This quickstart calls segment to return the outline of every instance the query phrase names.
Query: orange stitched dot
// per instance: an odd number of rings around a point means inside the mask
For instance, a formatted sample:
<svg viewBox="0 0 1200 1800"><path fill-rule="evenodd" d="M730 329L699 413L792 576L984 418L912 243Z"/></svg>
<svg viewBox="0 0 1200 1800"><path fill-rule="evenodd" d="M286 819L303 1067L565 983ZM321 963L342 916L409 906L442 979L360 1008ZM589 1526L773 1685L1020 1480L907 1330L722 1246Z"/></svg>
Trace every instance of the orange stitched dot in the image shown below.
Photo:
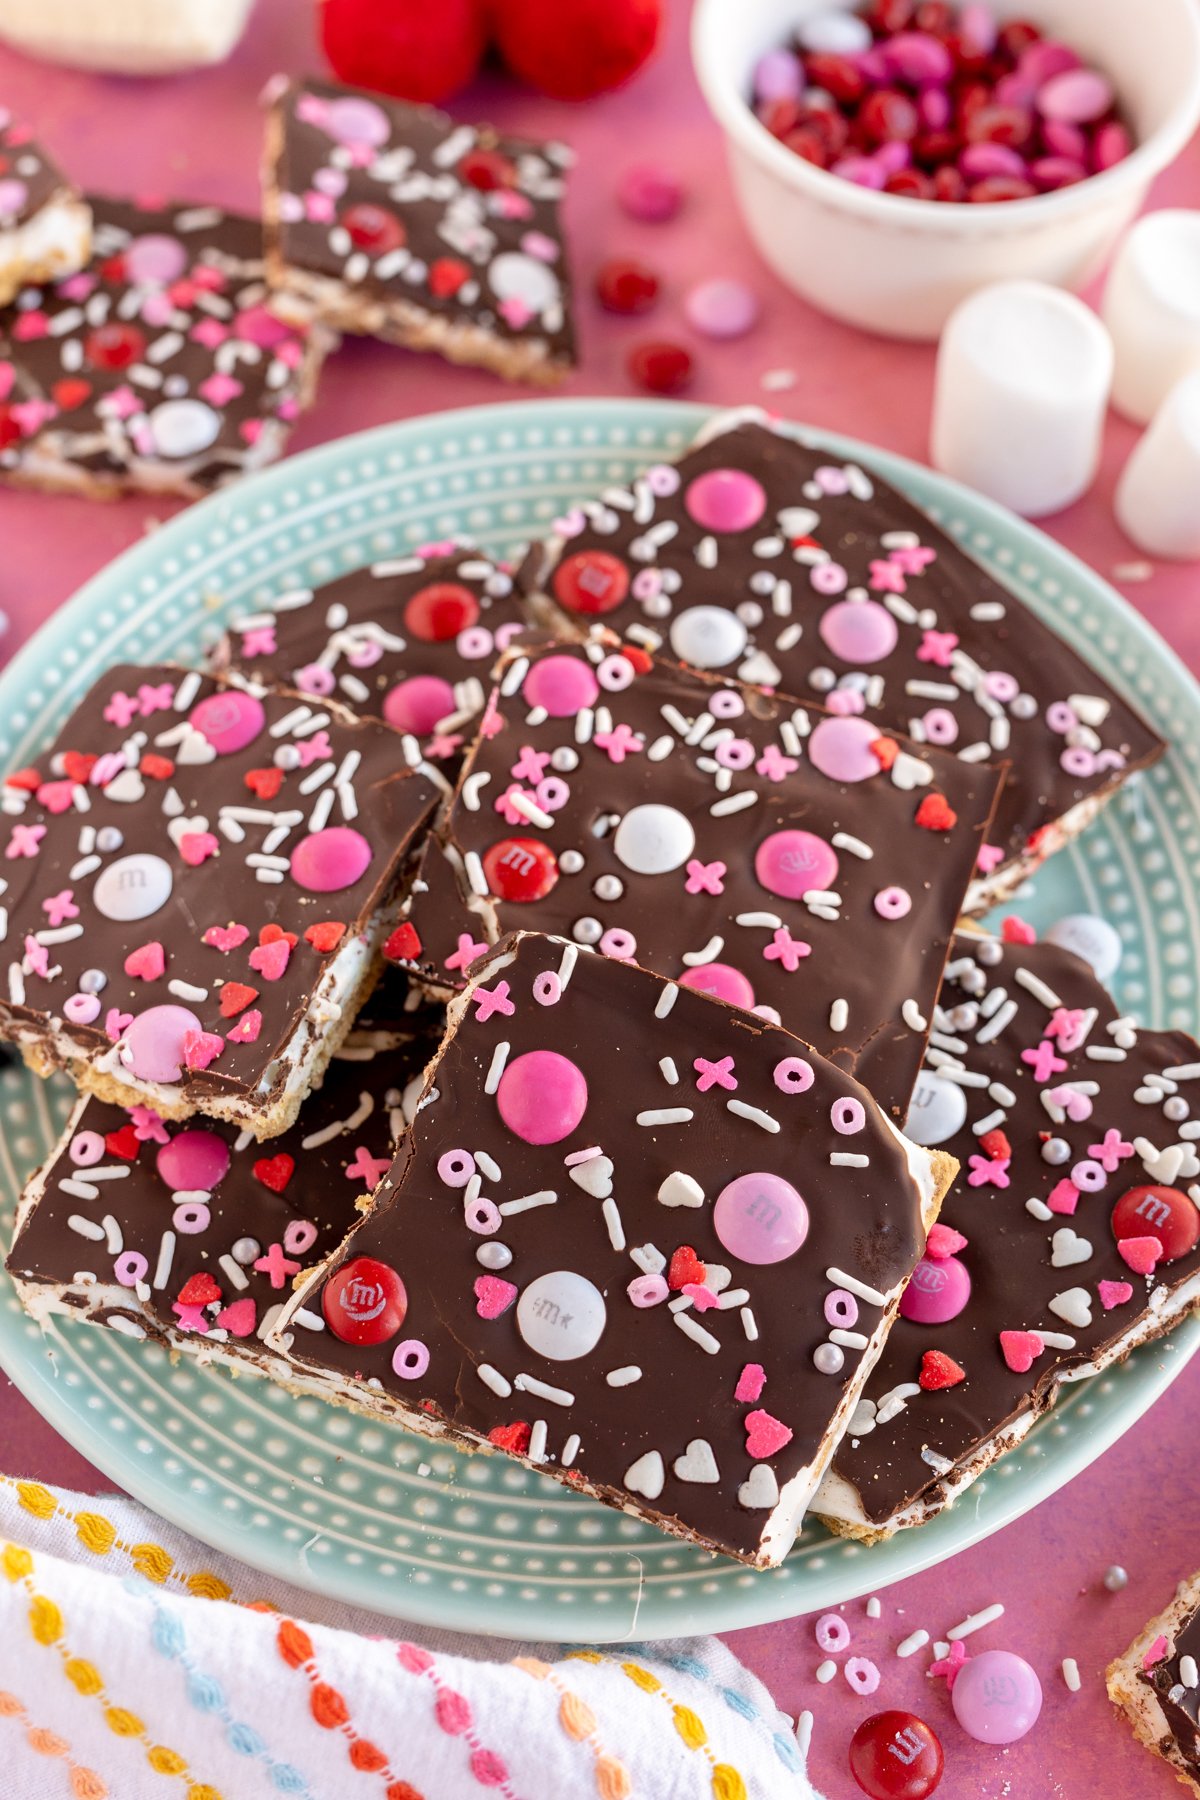
<svg viewBox="0 0 1200 1800"><path fill-rule="evenodd" d="M93 1696L99 1693L104 1685L96 1667L84 1659L72 1658L64 1664L64 1672L79 1693L85 1696Z"/></svg>
<svg viewBox="0 0 1200 1800"><path fill-rule="evenodd" d="M295 1669L313 1657L313 1646L310 1638L299 1626L289 1620L282 1620L277 1632L277 1646L285 1661Z"/></svg>
<svg viewBox="0 0 1200 1800"><path fill-rule="evenodd" d="M130 1553L135 1569L151 1581L161 1586L167 1581L173 1569L173 1558L162 1546L149 1542L132 1545Z"/></svg>
<svg viewBox="0 0 1200 1800"><path fill-rule="evenodd" d="M348 1721L349 1715L345 1701L338 1691L326 1683L318 1682L313 1688L310 1700L310 1708L317 1723L328 1729L340 1727Z"/></svg>
<svg viewBox="0 0 1200 1800"><path fill-rule="evenodd" d="M71 1770L70 1785L74 1800L109 1800L109 1789L99 1775L93 1770L81 1766Z"/></svg>
<svg viewBox="0 0 1200 1800"><path fill-rule="evenodd" d="M513 1666L525 1672L538 1679L544 1679L550 1674L550 1666L539 1659L531 1657L522 1656L514 1659Z"/></svg>
<svg viewBox="0 0 1200 1800"><path fill-rule="evenodd" d="M576 1741L584 1740L596 1730L596 1721L594 1713L578 1696L570 1692L565 1692L560 1704L560 1721L566 1733Z"/></svg>
<svg viewBox="0 0 1200 1800"><path fill-rule="evenodd" d="M360 1738L351 1745L349 1754L352 1765L355 1769L365 1772L375 1772L386 1767L387 1759L383 1752L367 1740Z"/></svg>
<svg viewBox="0 0 1200 1800"><path fill-rule="evenodd" d="M105 1710L105 1719L110 1729L117 1735L125 1737L136 1737L144 1735L144 1726L141 1720L126 1709L115 1707L110 1707Z"/></svg>
<svg viewBox="0 0 1200 1800"><path fill-rule="evenodd" d="M601 1800L628 1800L633 1791L631 1778L624 1764L614 1757L602 1753L597 1759L595 1767L597 1789Z"/></svg>
<svg viewBox="0 0 1200 1800"><path fill-rule="evenodd" d="M622 1663L623 1671L634 1683L646 1692L657 1692L662 1685L655 1676L638 1665L630 1662Z"/></svg>
<svg viewBox="0 0 1200 1800"><path fill-rule="evenodd" d="M27 1740L32 1750L37 1754L49 1757L61 1757L67 1755L69 1747L65 1741L46 1728L33 1726L27 1732Z"/></svg>
<svg viewBox="0 0 1200 1800"><path fill-rule="evenodd" d="M57 1509L57 1503L53 1494L44 1485L21 1481L17 1486L18 1499L22 1508L34 1516L44 1520L52 1517Z"/></svg>
<svg viewBox="0 0 1200 1800"><path fill-rule="evenodd" d="M192 1784L187 1791L187 1800L224 1800L221 1792L208 1784Z"/></svg>
<svg viewBox="0 0 1200 1800"><path fill-rule="evenodd" d="M107 1554L111 1549L116 1538L116 1529L106 1517L97 1513L81 1512L76 1517L76 1529L78 1537L87 1549L97 1554Z"/></svg>
<svg viewBox="0 0 1200 1800"><path fill-rule="evenodd" d="M6 1692L0 1692L0 1716L7 1717L18 1717L23 1715L24 1709L22 1702L13 1694Z"/></svg>
<svg viewBox="0 0 1200 1800"><path fill-rule="evenodd" d="M64 1627L63 1617L57 1606L44 1596L34 1594L29 1611L29 1622L31 1633L40 1644L49 1645L55 1642L63 1635Z"/></svg>
<svg viewBox="0 0 1200 1800"><path fill-rule="evenodd" d="M226 1601L232 1596L232 1590L228 1583L211 1571L199 1571L186 1578L186 1587L193 1596Z"/></svg>
<svg viewBox="0 0 1200 1800"><path fill-rule="evenodd" d="M385 1800L423 1800L422 1794L405 1780L398 1780L387 1787L385 1791Z"/></svg>

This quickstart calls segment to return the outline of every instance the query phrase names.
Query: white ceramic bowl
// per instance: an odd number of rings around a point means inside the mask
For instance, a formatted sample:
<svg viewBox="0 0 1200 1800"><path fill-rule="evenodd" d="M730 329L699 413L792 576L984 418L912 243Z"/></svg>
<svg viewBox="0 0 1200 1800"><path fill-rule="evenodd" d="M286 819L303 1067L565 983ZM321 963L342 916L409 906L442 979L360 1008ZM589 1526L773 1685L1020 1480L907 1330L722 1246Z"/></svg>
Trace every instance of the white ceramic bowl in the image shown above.
<svg viewBox="0 0 1200 1800"><path fill-rule="evenodd" d="M954 305L975 289L994 280L1026 277L1078 288L1095 274L1143 202L1152 179L1178 154L1200 121L1200 9L1194 0L996 0L996 14L1030 16L1051 36L1060 37L1112 77L1137 146L1122 164L1073 187L1022 201L983 205L934 203L872 191L818 169L790 152L756 120L748 103L755 64L764 51L784 44L806 14L828 11L835 0L697 0L692 27L693 59L702 91L725 135L733 182L747 227L763 257L788 286L825 311L875 332L907 338L934 339Z"/></svg>

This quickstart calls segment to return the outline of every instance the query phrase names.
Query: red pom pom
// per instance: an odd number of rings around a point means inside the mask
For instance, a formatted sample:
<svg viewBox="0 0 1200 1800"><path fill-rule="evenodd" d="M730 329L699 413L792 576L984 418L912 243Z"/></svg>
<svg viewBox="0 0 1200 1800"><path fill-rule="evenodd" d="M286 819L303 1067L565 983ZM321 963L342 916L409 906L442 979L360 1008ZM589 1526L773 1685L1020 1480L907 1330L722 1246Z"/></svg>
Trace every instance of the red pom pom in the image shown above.
<svg viewBox="0 0 1200 1800"><path fill-rule="evenodd" d="M456 92L474 78L485 51L485 0L439 0L432 6L425 0L323 0L319 11L322 48L335 74L342 80L416 102L437 103Z"/></svg>
<svg viewBox="0 0 1200 1800"><path fill-rule="evenodd" d="M564 100L583 100L621 85L645 63L658 45L663 15L662 0L505 0L496 8L493 27L496 46L510 71L545 95Z"/></svg>

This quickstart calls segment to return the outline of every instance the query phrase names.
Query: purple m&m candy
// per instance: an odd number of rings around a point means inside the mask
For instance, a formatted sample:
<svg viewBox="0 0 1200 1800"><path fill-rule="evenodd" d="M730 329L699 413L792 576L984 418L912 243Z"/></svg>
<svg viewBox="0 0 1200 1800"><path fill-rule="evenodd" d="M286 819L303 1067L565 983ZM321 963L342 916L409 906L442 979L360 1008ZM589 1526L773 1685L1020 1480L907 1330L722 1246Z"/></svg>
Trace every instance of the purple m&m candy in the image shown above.
<svg viewBox="0 0 1200 1800"><path fill-rule="evenodd" d="M291 857L290 872L299 886L310 892L327 893L352 887L365 872L370 863L372 854L368 840L358 831L345 827L330 827L301 839Z"/></svg>
<svg viewBox="0 0 1200 1800"><path fill-rule="evenodd" d="M892 653L898 640L898 628L891 614L880 603L869 601L842 601L829 608L822 616L818 628L822 639L831 653L841 660L855 665L880 661Z"/></svg>
<svg viewBox="0 0 1200 1800"><path fill-rule="evenodd" d="M770 892L784 898L799 899L809 892L829 889L836 878L839 866L836 854L823 838L805 830L785 830L768 835L755 854L755 874L760 884Z"/></svg>
<svg viewBox="0 0 1200 1800"><path fill-rule="evenodd" d="M202 1190L211 1192L228 1172L231 1160L229 1147L225 1140L211 1129L197 1128L180 1132L158 1150L156 1157L157 1172L168 1188L175 1192L183 1190Z"/></svg>
<svg viewBox="0 0 1200 1800"><path fill-rule="evenodd" d="M684 503L689 516L704 529L719 532L734 532L747 530L757 525L766 511L767 498L760 482L742 470L727 468L710 470L694 479L685 492Z"/></svg>
<svg viewBox="0 0 1200 1800"><path fill-rule="evenodd" d="M265 713L261 702L251 694L235 689L227 689L211 694L199 702L190 714L189 722L206 740L219 755L232 755L244 749L256 739L265 726Z"/></svg>
<svg viewBox="0 0 1200 1800"><path fill-rule="evenodd" d="M1113 88L1108 79L1097 71L1078 67L1055 75L1038 88L1036 99L1037 108L1043 117L1075 124L1086 124L1099 119L1112 107L1114 100Z"/></svg>
<svg viewBox="0 0 1200 1800"><path fill-rule="evenodd" d="M971 1291L970 1276L964 1264L954 1256L938 1259L927 1256L918 1263L900 1301L900 1316L922 1325L932 1325L944 1323L958 1316L966 1307Z"/></svg>
<svg viewBox="0 0 1200 1800"><path fill-rule="evenodd" d="M866 780L880 772L881 764L871 745L880 735L879 728L864 719L853 717L835 717L823 720L816 727L808 740L809 758L815 768L835 781L851 783Z"/></svg>
<svg viewBox="0 0 1200 1800"><path fill-rule="evenodd" d="M750 330L758 320L760 309L758 298L750 287L735 278L713 278L699 283L690 290L685 298L684 309L689 324L700 334L715 339L730 339L742 336Z"/></svg>
<svg viewBox="0 0 1200 1800"><path fill-rule="evenodd" d="M124 249L123 260L129 280L139 285L167 285L179 278L187 267L188 258L186 249L180 240L170 235L151 233L137 237Z"/></svg>
<svg viewBox="0 0 1200 1800"><path fill-rule="evenodd" d="M573 657L564 655L551 655L538 660L530 670L523 685L523 696L531 707L542 707L551 718L565 718L595 704L600 692L599 685L590 667Z"/></svg>
<svg viewBox="0 0 1200 1800"><path fill-rule="evenodd" d="M506 1127L525 1142L540 1145L560 1142L575 1130L583 1118L589 1098L586 1078L574 1062L555 1051L531 1051L512 1060L505 1069L496 1092L497 1105Z"/></svg>
<svg viewBox="0 0 1200 1800"><path fill-rule="evenodd" d="M346 98L333 101L328 108L327 127L330 135L346 146L359 145L375 148L386 142L392 129L387 116L375 103L359 98Z"/></svg>
<svg viewBox="0 0 1200 1800"><path fill-rule="evenodd" d="M773 1173L759 1172L740 1176L726 1186L718 1196L713 1209L713 1227L720 1242L731 1255L754 1266L782 1262L801 1248L809 1232L809 1214L806 1204L795 1188Z"/></svg>
<svg viewBox="0 0 1200 1800"><path fill-rule="evenodd" d="M180 1080L185 1058L185 1038L202 1030L201 1021L188 1009L173 1005L160 1005L148 1009L134 1018L124 1033L122 1060L138 1081L170 1083Z"/></svg>
<svg viewBox="0 0 1200 1800"><path fill-rule="evenodd" d="M785 49L773 49L761 56L755 66L753 80L755 98L759 101L797 100L805 85L803 69L797 57Z"/></svg>
<svg viewBox="0 0 1200 1800"><path fill-rule="evenodd" d="M1036 1673L1025 1660L1011 1652L989 1651L968 1659L955 1678L951 1696L954 1713L961 1727L975 1740L991 1744L1008 1744L1025 1737L1039 1718L1042 1702L1042 1689Z"/></svg>
<svg viewBox="0 0 1200 1800"><path fill-rule="evenodd" d="M449 682L431 675L418 675L399 682L388 691L383 702L383 711L386 721L396 729L422 736L432 732L439 721L448 717L455 711L454 691Z"/></svg>

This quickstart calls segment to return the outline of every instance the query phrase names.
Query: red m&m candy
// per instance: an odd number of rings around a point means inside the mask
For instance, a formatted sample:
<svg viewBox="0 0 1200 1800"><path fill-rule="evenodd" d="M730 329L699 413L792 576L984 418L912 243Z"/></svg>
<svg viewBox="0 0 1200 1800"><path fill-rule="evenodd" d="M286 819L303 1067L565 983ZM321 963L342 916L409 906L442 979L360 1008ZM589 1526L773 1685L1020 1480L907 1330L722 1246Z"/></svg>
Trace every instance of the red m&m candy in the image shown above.
<svg viewBox="0 0 1200 1800"><path fill-rule="evenodd" d="M84 343L85 356L94 367L109 370L122 370L141 360L146 346L146 335L140 328L131 323L114 320L98 326L89 332Z"/></svg>
<svg viewBox="0 0 1200 1800"><path fill-rule="evenodd" d="M626 315L642 313L652 307L659 294L659 281L656 275L644 265L630 259L612 259L601 266L596 275L596 293L601 305L610 312Z"/></svg>
<svg viewBox="0 0 1200 1800"><path fill-rule="evenodd" d="M408 1310L406 1289L398 1274L388 1265L363 1255L354 1259L336 1272L326 1284L322 1296L322 1309L329 1328L341 1341L356 1345L373 1345L385 1342L398 1332Z"/></svg>
<svg viewBox="0 0 1200 1800"><path fill-rule="evenodd" d="M902 1710L890 1710L872 1716L862 1722L852 1737L849 1750L849 1768L860 1788L874 1800L926 1800L940 1784L944 1760L941 1744L931 1728L921 1718Z"/></svg>
<svg viewBox="0 0 1200 1800"><path fill-rule="evenodd" d="M1161 1261L1169 1263L1187 1254L1200 1242L1200 1211L1187 1195L1178 1189L1164 1186L1139 1186L1127 1190L1115 1204L1111 1220L1112 1230L1118 1242L1132 1238L1155 1237L1163 1247Z"/></svg>
<svg viewBox="0 0 1200 1800"><path fill-rule="evenodd" d="M476 623L480 614L479 601L469 589L459 583L449 582L435 582L419 589L409 598L404 610L404 624L408 631L424 642L443 642L451 640Z"/></svg>
<svg viewBox="0 0 1200 1800"><path fill-rule="evenodd" d="M531 903L542 899L552 890L558 879L558 866L554 854L546 844L534 838L507 838L497 842L484 853L482 863L489 890L501 899L518 903Z"/></svg>
<svg viewBox="0 0 1200 1800"><path fill-rule="evenodd" d="M621 604L628 591L630 578L628 569L620 559L609 553L597 550L579 551L565 558L555 570L552 583L556 599L570 611L588 615L605 614Z"/></svg>
<svg viewBox="0 0 1200 1800"><path fill-rule="evenodd" d="M355 248L377 257L402 247L406 240L405 226L398 216L382 207L367 202L352 205L341 214L339 223L350 239Z"/></svg>
<svg viewBox="0 0 1200 1800"><path fill-rule="evenodd" d="M683 346L664 341L652 341L635 346L629 354L627 365L631 377L636 384L650 392L669 395L683 391L690 382L693 372L692 357Z"/></svg>

